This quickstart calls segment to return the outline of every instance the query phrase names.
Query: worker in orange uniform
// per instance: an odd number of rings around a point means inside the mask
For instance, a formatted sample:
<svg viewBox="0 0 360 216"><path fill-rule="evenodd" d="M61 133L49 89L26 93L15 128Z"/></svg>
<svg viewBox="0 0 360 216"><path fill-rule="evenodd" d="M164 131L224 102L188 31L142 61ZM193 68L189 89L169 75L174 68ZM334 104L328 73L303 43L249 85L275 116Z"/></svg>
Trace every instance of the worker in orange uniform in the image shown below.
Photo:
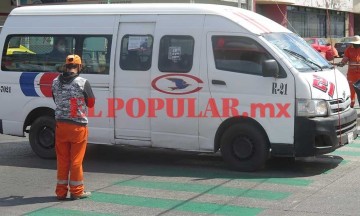
<svg viewBox="0 0 360 216"><path fill-rule="evenodd" d="M355 95L356 97L355 91L353 85L356 81L360 80L360 36L354 36L352 41L352 45L347 48L344 53L344 56L342 60L338 65L338 66L343 67L346 63L350 64L348 66L347 78L350 86L351 94L351 105L349 106L353 107L355 103Z"/></svg>
<svg viewBox="0 0 360 216"><path fill-rule="evenodd" d="M87 111L87 107L93 107L95 103L95 99L89 82L85 79L79 76L82 66L81 58L77 55L68 55L66 58L66 71L61 74L53 81L52 88L53 97L56 105L55 116L56 121L55 142L57 161L57 180L56 193L57 199L62 200L66 199L69 187L70 187L71 199L79 199L88 197L92 193L84 191L82 162L85 154L87 144L88 132L87 124L88 120L86 115Z"/></svg>

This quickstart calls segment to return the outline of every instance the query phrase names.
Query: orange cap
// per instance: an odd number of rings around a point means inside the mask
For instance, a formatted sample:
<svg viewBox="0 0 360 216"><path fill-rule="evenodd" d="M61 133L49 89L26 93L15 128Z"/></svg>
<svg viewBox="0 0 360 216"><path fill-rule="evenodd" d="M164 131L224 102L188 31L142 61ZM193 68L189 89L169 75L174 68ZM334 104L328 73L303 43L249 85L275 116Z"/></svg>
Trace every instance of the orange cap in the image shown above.
<svg viewBox="0 0 360 216"><path fill-rule="evenodd" d="M66 58L66 64L77 64L81 65L82 63L80 56L76 55L68 55Z"/></svg>

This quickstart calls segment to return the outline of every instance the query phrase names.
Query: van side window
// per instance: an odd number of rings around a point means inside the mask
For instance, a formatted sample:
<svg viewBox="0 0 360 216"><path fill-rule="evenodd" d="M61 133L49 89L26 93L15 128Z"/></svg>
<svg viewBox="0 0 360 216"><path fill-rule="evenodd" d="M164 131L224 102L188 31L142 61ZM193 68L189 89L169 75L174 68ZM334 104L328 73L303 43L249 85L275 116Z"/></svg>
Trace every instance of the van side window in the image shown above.
<svg viewBox="0 0 360 216"><path fill-rule="evenodd" d="M270 56L264 48L260 46L257 42L252 39L244 37L236 36L213 36L212 39L213 50L216 69L235 72L256 75L262 76L262 62L265 60L270 59Z"/></svg>
<svg viewBox="0 0 360 216"><path fill-rule="evenodd" d="M96 36L92 37L86 37L83 42L82 57L83 65L83 69L82 73L87 74L109 74L110 58L110 54L111 42L111 38L108 38L103 36L99 36L95 37Z"/></svg>
<svg viewBox="0 0 360 216"><path fill-rule="evenodd" d="M120 60L120 65L121 69L125 70L146 71L150 69L151 65L152 55L153 41L153 37L150 35L125 35L122 39L121 53Z"/></svg>
<svg viewBox="0 0 360 216"><path fill-rule="evenodd" d="M192 67L193 62L194 42L193 37L189 36L176 36L168 35L162 37L160 41L159 59L158 63L158 67L161 72L178 72L185 73L190 71Z"/></svg>
<svg viewBox="0 0 360 216"><path fill-rule="evenodd" d="M68 36L60 36L38 35L31 36L25 35L11 35L7 37L3 52L3 56L1 66L4 71L38 72L53 72L61 70L67 55L74 51L75 41L74 37Z"/></svg>
<svg viewBox="0 0 360 216"><path fill-rule="evenodd" d="M64 69L65 60L67 55L72 54L77 54L81 56L85 67L83 67L82 73L101 74L109 74L111 42L111 35L9 35L7 37L2 55L1 70L6 71L33 72L62 72Z"/></svg>

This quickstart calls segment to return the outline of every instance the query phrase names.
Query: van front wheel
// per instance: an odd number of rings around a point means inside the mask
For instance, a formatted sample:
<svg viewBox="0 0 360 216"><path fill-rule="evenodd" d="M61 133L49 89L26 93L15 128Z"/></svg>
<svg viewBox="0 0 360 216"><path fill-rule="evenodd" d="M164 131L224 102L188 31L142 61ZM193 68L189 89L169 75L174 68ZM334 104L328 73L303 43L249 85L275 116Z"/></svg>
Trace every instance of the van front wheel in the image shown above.
<svg viewBox="0 0 360 216"><path fill-rule="evenodd" d="M52 159L56 157L55 150L55 120L53 117L47 116L41 116L35 120L31 126L29 135L29 139L32 150L41 158Z"/></svg>
<svg viewBox="0 0 360 216"><path fill-rule="evenodd" d="M265 164L269 154L269 149L267 139L264 133L259 128L251 124L247 123L245 124L236 124L228 128L224 133L221 139L221 150L222 156L225 162L226 162L235 169L239 171L254 171L262 168Z"/></svg>

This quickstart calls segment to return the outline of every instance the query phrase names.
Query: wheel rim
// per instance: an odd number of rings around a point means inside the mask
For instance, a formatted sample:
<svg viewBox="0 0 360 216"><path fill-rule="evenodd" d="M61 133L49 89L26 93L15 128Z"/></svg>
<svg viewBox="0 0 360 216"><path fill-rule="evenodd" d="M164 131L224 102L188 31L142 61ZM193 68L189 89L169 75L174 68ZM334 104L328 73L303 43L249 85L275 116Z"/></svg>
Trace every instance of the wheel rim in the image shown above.
<svg viewBox="0 0 360 216"><path fill-rule="evenodd" d="M242 159L246 159L250 157L253 153L254 149L254 146L252 142L248 137L240 136L235 138L232 145L234 154L237 158Z"/></svg>
<svg viewBox="0 0 360 216"><path fill-rule="evenodd" d="M46 149L50 149L54 148L55 145L54 140L55 134L53 129L47 126L43 126L41 130L39 131L38 136L38 141L40 146Z"/></svg>

